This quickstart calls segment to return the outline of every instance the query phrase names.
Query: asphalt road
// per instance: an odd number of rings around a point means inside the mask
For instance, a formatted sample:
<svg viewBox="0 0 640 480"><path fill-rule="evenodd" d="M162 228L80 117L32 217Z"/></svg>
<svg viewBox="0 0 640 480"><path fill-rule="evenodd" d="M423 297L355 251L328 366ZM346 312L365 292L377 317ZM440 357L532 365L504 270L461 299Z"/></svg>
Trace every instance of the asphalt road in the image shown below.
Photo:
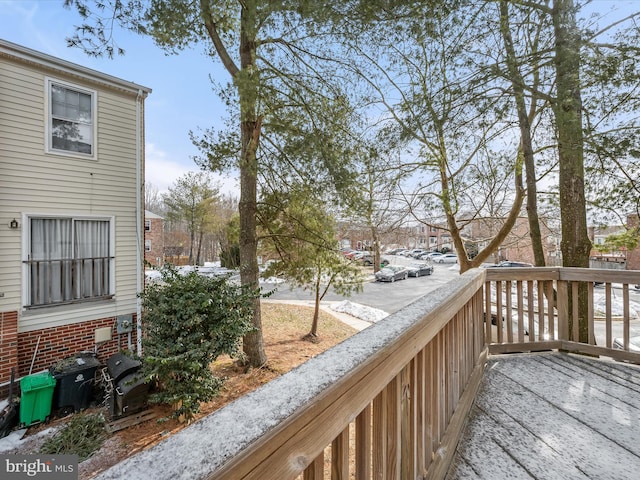
<svg viewBox="0 0 640 480"><path fill-rule="evenodd" d="M322 301L341 301L347 299L353 302L382 310L388 313L392 313L411 303L431 291L445 284L459 275L457 269L451 269L452 264L434 264L434 272L431 276L413 277L392 283L374 281L372 275L370 280L364 284L363 291L348 297L337 295L332 291L328 292ZM267 292L275 289L275 292L268 298L278 300L313 301L313 292L300 289L291 290L287 284L262 284L263 291ZM404 265L414 262L415 260L400 256L384 256L394 264ZM373 272L372 266L367 271Z"/></svg>
<svg viewBox="0 0 640 480"><path fill-rule="evenodd" d="M431 291L447 283L459 274L456 268L450 264L434 264L434 274L418 278L410 277L408 279L391 283L383 282L376 282L372 279L364 284L363 292L347 297L337 295L330 290L322 301L341 301L347 299L353 302L382 310L392 314ZM300 289L290 289L288 285L284 284L275 285L271 284L262 284L264 292L275 290L270 298L276 300L313 301L313 292ZM595 321L595 333L598 345L605 344L605 322ZM406 265L415 261L401 256L385 256L394 264ZM631 320L630 325L630 336L640 335L640 320ZM614 321L612 325L612 338L622 336L622 322ZM640 304L640 290L630 288L630 300ZM614 285L613 297L622 295ZM599 294L598 287L595 294Z"/></svg>

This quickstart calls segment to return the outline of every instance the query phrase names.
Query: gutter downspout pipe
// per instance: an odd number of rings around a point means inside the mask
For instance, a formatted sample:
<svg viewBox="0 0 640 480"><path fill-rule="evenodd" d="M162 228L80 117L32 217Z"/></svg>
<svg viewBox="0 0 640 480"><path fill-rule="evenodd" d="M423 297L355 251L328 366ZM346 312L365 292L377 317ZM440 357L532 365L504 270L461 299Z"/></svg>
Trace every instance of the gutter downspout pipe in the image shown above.
<svg viewBox="0 0 640 480"><path fill-rule="evenodd" d="M141 253L144 243L142 239L142 217L144 214L144 208L141 209L142 193L144 178L142 170L143 166L142 151L142 110L143 92L139 88L136 101L136 245L136 328L136 352L140 357L142 354L142 316L141 300L139 294L143 291L142 258Z"/></svg>

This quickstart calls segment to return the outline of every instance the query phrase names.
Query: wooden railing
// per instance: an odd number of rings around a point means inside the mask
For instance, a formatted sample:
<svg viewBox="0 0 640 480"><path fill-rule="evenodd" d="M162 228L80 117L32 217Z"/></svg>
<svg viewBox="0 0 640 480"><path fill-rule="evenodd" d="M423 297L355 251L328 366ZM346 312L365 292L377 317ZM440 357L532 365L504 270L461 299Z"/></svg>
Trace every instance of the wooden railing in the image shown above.
<svg viewBox="0 0 640 480"><path fill-rule="evenodd" d="M194 478L282 480L300 478L307 480L326 478L339 479L398 479L441 478L454 452L457 439L481 378L486 356L483 325L483 270L469 272L297 368L169 438L164 442L125 461L103 474L100 478L151 478L155 479Z"/></svg>
<svg viewBox="0 0 640 480"><path fill-rule="evenodd" d="M548 268L486 268L485 311L491 312L492 322L485 325L485 334L491 353L502 353L553 349L597 355L604 355L618 360L640 362L640 354L629 352L629 343L631 322L640 320L637 310L632 308L631 293L635 285L640 284L640 271L614 271L606 269L591 269L552 267ZM585 320L572 321L581 317L578 302L580 288L587 292L587 311ZM579 327L581 321L586 321L587 341L580 342ZM621 339L621 348L612 348L615 336Z"/></svg>
<svg viewBox="0 0 640 480"><path fill-rule="evenodd" d="M602 353L623 360L640 360L640 355L627 351L610 349L612 333L607 333L606 346L576 342L576 332L568 328L569 312L575 313L575 305L568 302L568 292L576 293L579 282L588 282L591 332L595 321L604 322L606 332L611 332L614 322L622 321L627 344L631 319L628 314L630 285L640 282L640 272L585 271L578 269L548 268L474 269L272 382L199 421L152 448L122 462L101 475L102 479L203 479L308 480L323 479L392 480L444 478L468 412L475 397L490 347L495 352L557 349L595 354ZM593 304L593 282L605 282L602 288L609 300L602 320L598 320ZM617 321L610 307L614 283L620 284L624 305L622 319Z"/></svg>

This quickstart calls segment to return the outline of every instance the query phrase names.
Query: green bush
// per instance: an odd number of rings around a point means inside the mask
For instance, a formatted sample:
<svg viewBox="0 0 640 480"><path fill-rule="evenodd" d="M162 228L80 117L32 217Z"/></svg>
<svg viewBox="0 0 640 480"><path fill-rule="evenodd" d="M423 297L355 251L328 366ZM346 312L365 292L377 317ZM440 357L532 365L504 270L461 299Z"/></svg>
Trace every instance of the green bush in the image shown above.
<svg viewBox="0 0 640 480"><path fill-rule="evenodd" d="M182 276L172 265L161 269L162 281L147 286L142 294L144 334L143 341L144 363L143 371L151 379L157 380L160 389L151 395L150 401L157 403L167 403L176 407L173 415L177 417L184 415L188 420L199 411L201 403L211 400L220 389L223 381L213 375L209 366L221 354L236 355L240 353L241 338L252 329L252 301L258 294L257 290L249 289L232 284L226 277L209 278L194 271Z"/></svg>

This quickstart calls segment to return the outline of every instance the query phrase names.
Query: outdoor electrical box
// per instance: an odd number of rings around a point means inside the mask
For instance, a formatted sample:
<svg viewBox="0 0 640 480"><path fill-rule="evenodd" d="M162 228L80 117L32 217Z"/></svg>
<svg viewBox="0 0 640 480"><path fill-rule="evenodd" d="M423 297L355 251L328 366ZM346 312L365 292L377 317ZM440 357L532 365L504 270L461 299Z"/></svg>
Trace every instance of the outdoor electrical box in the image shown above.
<svg viewBox="0 0 640 480"><path fill-rule="evenodd" d="M132 313L127 315L121 315L117 316L116 321L117 334L131 333L133 329L133 317Z"/></svg>

